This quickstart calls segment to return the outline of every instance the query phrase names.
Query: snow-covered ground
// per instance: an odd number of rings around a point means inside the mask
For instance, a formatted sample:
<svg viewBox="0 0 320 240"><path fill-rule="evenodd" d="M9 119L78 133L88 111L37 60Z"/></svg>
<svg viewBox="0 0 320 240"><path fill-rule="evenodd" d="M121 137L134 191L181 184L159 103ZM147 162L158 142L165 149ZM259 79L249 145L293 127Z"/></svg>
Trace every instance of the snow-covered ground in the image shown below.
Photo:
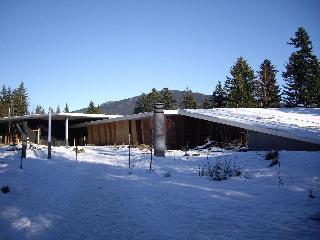
<svg viewBox="0 0 320 240"><path fill-rule="evenodd" d="M109 147L85 147L85 153L78 154L78 163L76 163L74 148L54 147L51 160L46 159L46 148L42 146L39 150L28 150L27 154L28 158L23 160L23 170L19 169L20 151L6 151L6 147L0 148L0 187L8 185L11 191L5 194L0 191L0 239L320 239L320 222L310 219L310 215L320 211L320 152L289 152L283 151L279 152L281 187L278 176L279 166L267 167L270 162L264 159L265 152L247 152L217 151L209 153L202 152L198 157L198 152L190 152L190 156L185 156L183 151L169 151L165 159L154 158L152 171L148 171L150 156L146 151L132 149L132 168L128 169L128 149ZM198 176L199 168L216 161L225 159L240 165L244 173L239 177L223 181L213 181L205 176ZM316 198L308 197L310 186Z"/></svg>

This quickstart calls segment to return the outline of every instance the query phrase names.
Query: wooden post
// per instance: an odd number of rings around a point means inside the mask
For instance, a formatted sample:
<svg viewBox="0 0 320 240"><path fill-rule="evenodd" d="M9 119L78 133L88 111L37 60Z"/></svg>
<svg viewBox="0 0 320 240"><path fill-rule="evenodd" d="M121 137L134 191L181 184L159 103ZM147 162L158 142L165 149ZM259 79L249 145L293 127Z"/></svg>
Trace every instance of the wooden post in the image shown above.
<svg viewBox="0 0 320 240"><path fill-rule="evenodd" d="M65 146L67 149L69 145L68 138L68 134L69 136L68 131L68 117L66 117L65 120Z"/></svg>
<svg viewBox="0 0 320 240"><path fill-rule="evenodd" d="M11 120L10 122L11 116L11 110L9 106L8 113L8 121L9 119L8 123L9 137L9 141L7 142L11 143Z"/></svg>
<svg viewBox="0 0 320 240"><path fill-rule="evenodd" d="M48 127L48 159L51 159L51 108L49 108L49 112Z"/></svg>
<svg viewBox="0 0 320 240"><path fill-rule="evenodd" d="M20 169L22 169L23 168L22 163L22 159L25 158L26 158L26 152L27 146L25 140L22 140L22 147L21 154Z"/></svg>
<svg viewBox="0 0 320 240"><path fill-rule="evenodd" d="M77 159L78 151L78 147L76 143L76 165L77 163Z"/></svg>
<svg viewBox="0 0 320 240"><path fill-rule="evenodd" d="M130 140L130 132L129 135L129 169L131 165L131 148L130 143L131 145Z"/></svg>
<svg viewBox="0 0 320 240"><path fill-rule="evenodd" d="M128 137L129 137L128 141L129 145L129 169L131 166L131 120L129 120L129 132Z"/></svg>
<svg viewBox="0 0 320 240"><path fill-rule="evenodd" d="M151 156L149 169L151 172L152 169L152 164L153 158L152 154L153 156L152 149L152 143L150 146L150 158Z"/></svg>
<svg viewBox="0 0 320 240"><path fill-rule="evenodd" d="M149 169L151 172L152 168L153 155L152 148L153 145L152 144L154 139L153 138L153 126L151 126L150 137L151 138L150 145L150 160Z"/></svg>
<svg viewBox="0 0 320 240"><path fill-rule="evenodd" d="M40 145L41 144L40 141L41 132L41 128L38 128L37 137L37 144Z"/></svg>

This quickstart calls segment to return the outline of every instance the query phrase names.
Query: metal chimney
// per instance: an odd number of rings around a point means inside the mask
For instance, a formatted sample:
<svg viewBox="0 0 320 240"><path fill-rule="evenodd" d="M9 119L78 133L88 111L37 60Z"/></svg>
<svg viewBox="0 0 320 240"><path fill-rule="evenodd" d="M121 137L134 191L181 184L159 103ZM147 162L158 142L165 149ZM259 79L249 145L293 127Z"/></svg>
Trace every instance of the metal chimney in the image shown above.
<svg viewBox="0 0 320 240"><path fill-rule="evenodd" d="M153 139L154 151L154 155L158 157L165 157L166 143L166 126L165 122L164 109L163 111L164 104L162 103L157 103L154 105L153 124Z"/></svg>

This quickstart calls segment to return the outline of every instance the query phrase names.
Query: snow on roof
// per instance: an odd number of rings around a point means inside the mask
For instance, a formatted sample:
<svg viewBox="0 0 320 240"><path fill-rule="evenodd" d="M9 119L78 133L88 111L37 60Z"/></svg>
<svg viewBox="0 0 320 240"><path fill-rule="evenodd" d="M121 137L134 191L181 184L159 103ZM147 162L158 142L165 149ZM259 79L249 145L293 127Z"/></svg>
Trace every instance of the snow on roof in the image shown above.
<svg viewBox="0 0 320 240"><path fill-rule="evenodd" d="M213 109L187 109L179 110L179 114L186 116L197 118L210 121L228 125L246 129L293 139L318 144L320 144L320 108L277 108L272 109L258 108L215 108Z"/></svg>
<svg viewBox="0 0 320 240"><path fill-rule="evenodd" d="M112 122L122 121L127 120L132 120L146 118L151 117L153 116L153 112L146 112L142 113L136 114L122 116L120 115L117 117L112 118L108 119L98 120L84 123L76 124L72 125L71 128L75 128L84 127L90 125L102 124ZM167 115L178 115L178 110L164 110L164 114Z"/></svg>
<svg viewBox="0 0 320 240"><path fill-rule="evenodd" d="M178 115L178 110L164 110L164 114L167 115Z"/></svg>
<svg viewBox="0 0 320 240"><path fill-rule="evenodd" d="M52 120L64 120L65 118L74 119L86 119L95 118L95 119L99 118L103 119L110 118L116 118L122 116L120 115L115 115L95 114L75 113L53 113L52 116ZM16 116L6 117L0 118L0 122L16 121L21 121L31 119L36 119L47 120L49 115L50 114L30 114L32 115Z"/></svg>

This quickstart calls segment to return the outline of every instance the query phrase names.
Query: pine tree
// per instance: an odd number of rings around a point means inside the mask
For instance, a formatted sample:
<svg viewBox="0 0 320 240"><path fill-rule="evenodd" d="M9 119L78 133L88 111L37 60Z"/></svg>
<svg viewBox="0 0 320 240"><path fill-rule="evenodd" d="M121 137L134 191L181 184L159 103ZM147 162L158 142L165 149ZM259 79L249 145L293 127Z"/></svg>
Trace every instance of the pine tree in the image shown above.
<svg viewBox="0 0 320 240"><path fill-rule="evenodd" d="M103 114L103 113L101 109L99 104L96 108L96 113L99 114Z"/></svg>
<svg viewBox="0 0 320 240"><path fill-rule="evenodd" d="M299 27L295 34L295 37L290 39L289 45L293 45L297 50L290 55L289 61L286 65L286 71L282 75L284 79L286 84L284 87L285 102L287 107L306 106L304 107L320 106L320 66L319 62L317 58L313 53L312 47L312 43L308 34L303 27Z"/></svg>
<svg viewBox="0 0 320 240"><path fill-rule="evenodd" d="M1 92L0 93L0 117L3 117L4 115L4 110L5 112L4 108L3 103L3 98Z"/></svg>
<svg viewBox="0 0 320 240"><path fill-rule="evenodd" d="M281 99L279 86L277 84L276 75L278 71L276 69L274 65L272 65L270 60L266 59L265 59L260 66L260 70L257 72L256 91L256 95L258 103L258 106L263 107L279 107Z"/></svg>
<svg viewBox="0 0 320 240"><path fill-rule="evenodd" d="M160 102L164 104L164 109L165 109L169 110L174 108L174 103L175 105L176 101L171 91L167 88L163 88L160 92Z"/></svg>
<svg viewBox="0 0 320 240"><path fill-rule="evenodd" d="M12 105L13 101L11 88L9 86L8 88L4 85L3 84L2 89L0 94L1 96L1 111L0 113L2 117L7 116L9 115L9 108L10 110L10 115L13 115L12 112Z"/></svg>
<svg viewBox="0 0 320 240"><path fill-rule="evenodd" d="M69 113L69 108L67 102L63 111L65 113Z"/></svg>
<svg viewBox="0 0 320 240"><path fill-rule="evenodd" d="M212 107L217 108L225 107L226 105L226 93L220 81L219 80L214 91L213 90L212 98L211 96L210 100L212 104Z"/></svg>
<svg viewBox="0 0 320 240"><path fill-rule="evenodd" d="M87 109L86 113L91 114L100 114L102 113L99 105L96 107L92 100L91 100Z"/></svg>
<svg viewBox="0 0 320 240"><path fill-rule="evenodd" d="M205 109L211 109L212 108L212 104L209 100L208 98L205 98L202 104L202 108Z"/></svg>
<svg viewBox="0 0 320 240"><path fill-rule="evenodd" d="M35 114L45 114L45 110L44 109L41 105L37 105L35 109Z"/></svg>
<svg viewBox="0 0 320 240"><path fill-rule="evenodd" d="M29 106L27 90L26 89L23 82L21 82L18 87L18 88L13 90L12 95L12 111L14 115L19 116L25 115L28 114L28 106Z"/></svg>
<svg viewBox="0 0 320 240"><path fill-rule="evenodd" d="M7 100L6 102L7 98L7 89L5 85L3 85L2 88L0 95L0 117L3 117L8 115L8 111Z"/></svg>
<svg viewBox="0 0 320 240"><path fill-rule="evenodd" d="M147 95L143 93L141 96L140 95L137 101L136 101L134 110L134 114L142 113L143 112L147 112L147 111L149 105Z"/></svg>
<svg viewBox="0 0 320 240"><path fill-rule="evenodd" d="M234 65L230 70L231 77L227 77L226 81L225 86L227 93L227 107L254 107L256 104L254 97L254 72L243 57L239 57Z"/></svg>
<svg viewBox="0 0 320 240"><path fill-rule="evenodd" d="M57 112L58 114L62 112L61 111L59 105L58 105L56 110L56 114Z"/></svg>
<svg viewBox="0 0 320 240"><path fill-rule="evenodd" d="M147 112L150 112L154 110L154 107L155 103L161 102L161 96L159 92L158 92L154 87L148 95L147 94L148 100L148 104L149 102Z"/></svg>
<svg viewBox="0 0 320 240"><path fill-rule="evenodd" d="M184 92L182 98L181 104L181 108L186 109L196 109L197 107L197 103L194 97L194 95L192 91L187 88Z"/></svg>
<svg viewBox="0 0 320 240"><path fill-rule="evenodd" d="M137 103L136 101L134 112L135 114L143 112L152 112L154 108L154 104L160 102L161 102L162 98L161 94L154 88L153 88L150 93L146 94L143 94L139 97Z"/></svg>
<svg viewBox="0 0 320 240"><path fill-rule="evenodd" d="M90 114L94 113L95 109L95 106L92 100L91 100L87 109L86 113L90 113Z"/></svg>

